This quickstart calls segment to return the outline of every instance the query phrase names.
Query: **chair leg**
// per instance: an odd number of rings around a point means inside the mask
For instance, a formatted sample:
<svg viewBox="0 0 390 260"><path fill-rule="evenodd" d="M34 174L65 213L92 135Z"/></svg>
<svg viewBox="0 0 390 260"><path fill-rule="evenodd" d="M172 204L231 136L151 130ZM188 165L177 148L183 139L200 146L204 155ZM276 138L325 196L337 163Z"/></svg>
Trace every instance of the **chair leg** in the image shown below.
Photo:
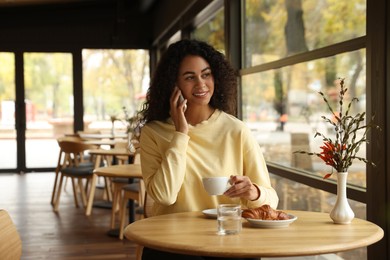
<svg viewBox="0 0 390 260"><path fill-rule="evenodd" d="M86 216L90 216L91 215L93 202L94 197L96 188L96 184L98 176L95 174L93 174L92 177L92 179L90 183L90 190L87 205L86 212Z"/></svg>
<svg viewBox="0 0 390 260"><path fill-rule="evenodd" d="M56 195L57 190L57 186L58 182L59 172L61 168L62 154L63 153L62 150L60 150L59 155L57 166L55 172L55 178L53 188L51 200L51 204L54 206L55 195Z"/></svg>
<svg viewBox="0 0 390 260"><path fill-rule="evenodd" d="M137 245L136 252L136 260L141 260L142 258L143 246L139 245Z"/></svg>
<svg viewBox="0 0 390 260"><path fill-rule="evenodd" d="M91 179L89 176L86 180L85 189L86 194L89 194L90 189L89 185L90 187L90 183Z"/></svg>
<svg viewBox="0 0 390 260"><path fill-rule="evenodd" d="M87 197L84 185L83 184L83 180L82 178L78 178L78 184L82 200L82 202L85 209L87 205Z"/></svg>
<svg viewBox="0 0 390 260"><path fill-rule="evenodd" d="M124 237L124 231L126 216L126 209L128 201L128 199L125 194L122 197L121 205L120 210L120 218L119 237L122 241Z"/></svg>
<svg viewBox="0 0 390 260"><path fill-rule="evenodd" d="M111 218L111 229L114 229L115 227L115 222L116 212L117 212L120 205L119 204L120 200L121 201L120 197L121 189L118 185L114 183L113 191L114 189L114 191L112 203ZM120 215L120 211L119 209L119 213Z"/></svg>
<svg viewBox="0 0 390 260"><path fill-rule="evenodd" d="M64 187L63 188L65 192L66 190L67 183L68 181L68 177L65 177L65 182Z"/></svg>
<svg viewBox="0 0 390 260"><path fill-rule="evenodd" d="M77 185L75 181L74 182L74 178L71 178L72 186L73 190L74 200L76 208L80 208L79 207L77 196L77 190L76 185Z"/></svg>
<svg viewBox="0 0 390 260"><path fill-rule="evenodd" d="M58 179L59 173L59 169L57 168L55 172L55 178L53 187L51 201L51 203L54 207L54 202L56 195L57 189Z"/></svg>
<svg viewBox="0 0 390 260"><path fill-rule="evenodd" d="M112 197L111 180L109 177L104 177L105 187L106 197L108 201L112 201L113 198Z"/></svg>
<svg viewBox="0 0 390 260"><path fill-rule="evenodd" d="M57 212L58 212L59 205L60 201L61 191L63 183L64 176L61 173L60 180L57 193L56 194L56 198L54 204L54 211Z"/></svg>

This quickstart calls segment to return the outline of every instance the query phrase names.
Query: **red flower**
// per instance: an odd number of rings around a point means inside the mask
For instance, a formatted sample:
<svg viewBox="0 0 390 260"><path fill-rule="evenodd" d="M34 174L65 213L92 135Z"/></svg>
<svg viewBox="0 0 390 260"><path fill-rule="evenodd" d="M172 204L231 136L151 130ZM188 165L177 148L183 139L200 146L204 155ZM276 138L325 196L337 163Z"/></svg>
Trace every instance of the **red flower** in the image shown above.
<svg viewBox="0 0 390 260"><path fill-rule="evenodd" d="M341 154L343 150L346 150L346 146L344 143L342 146L338 144L336 149L335 145L331 142L327 141L325 143L324 141L324 146L321 146L322 151L319 155L319 156L326 164L331 166L334 168L338 167L337 166L337 158L341 158ZM325 175L324 179L328 178L332 175L330 174L326 174L328 175Z"/></svg>
<svg viewBox="0 0 390 260"><path fill-rule="evenodd" d="M320 153L320 157L327 165L334 166L335 164L334 160L333 160L335 149L334 145L333 144L328 142L324 142L324 146L321 146L322 152Z"/></svg>

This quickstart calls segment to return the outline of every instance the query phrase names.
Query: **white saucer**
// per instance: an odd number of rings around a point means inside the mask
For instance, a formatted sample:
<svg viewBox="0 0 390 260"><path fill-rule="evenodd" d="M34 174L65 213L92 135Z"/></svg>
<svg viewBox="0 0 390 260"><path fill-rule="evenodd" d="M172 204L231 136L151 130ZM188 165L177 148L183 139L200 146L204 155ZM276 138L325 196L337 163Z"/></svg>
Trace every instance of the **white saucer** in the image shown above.
<svg viewBox="0 0 390 260"><path fill-rule="evenodd" d="M211 218L217 218L217 209L205 209L207 210L203 210L202 212L206 217Z"/></svg>

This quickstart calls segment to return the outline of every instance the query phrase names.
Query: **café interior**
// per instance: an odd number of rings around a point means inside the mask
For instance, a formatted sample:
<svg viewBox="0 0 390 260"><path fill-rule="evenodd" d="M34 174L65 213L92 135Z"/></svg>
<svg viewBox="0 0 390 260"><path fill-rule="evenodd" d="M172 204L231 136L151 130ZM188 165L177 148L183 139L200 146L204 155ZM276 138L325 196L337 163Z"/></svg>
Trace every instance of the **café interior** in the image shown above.
<svg viewBox="0 0 390 260"><path fill-rule="evenodd" d="M129 120L142 105L149 83L160 57L170 44L182 39L197 39L207 42L223 53L238 73L238 88L237 117L247 124L262 149L272 183L279 196L279 209L330 213L336 200L338 185L336 174L324 179L333 169L317 156L302 154L295 151L319 152L323 143L322 137L334 137L333 127L330 113L319 92L323 93L332 106L338 108L340 77L348 89L344 103L352 103L350 114L363 113L367 124L375 124L363 136L366 140L355 155L368 160L354 160L348 170L347 197L356 218L363 219L380 227L385 233L378 242L354 249L314 256L288 257L284 259L390 259L389 228L390 224L390 127L390 3L385 0L318 1L296 0L275 1L251 0L0 0L0 210L7 211L20 238L19 253L7 253L14 259L139 259L139 246L125 237L105 233L110 228L145 218L145 206L141 179L134 198L129 190L126 198L134 203L129 205L129 220L121 210L112 224L113 204L125 183L115 183L114 178L107 178L102 171L95 181L96 191L91 195L73 187L82 186L82 181L77 184L61 168L65 148L59 145L64 137L79 138L86 147L83 153L86 157L101 156L93 164L94 170L117 164L137 164L139 159L132 150L138 148L129 143ZM95 149L114 149L122 143L122 153L98 154ZM91 205L98 196L111 203L111 207ZM0 214L0 234L6 220ZM75 207L76 192L81 194L79 204ZM8 251L0 245L0 251Z"/></svg>

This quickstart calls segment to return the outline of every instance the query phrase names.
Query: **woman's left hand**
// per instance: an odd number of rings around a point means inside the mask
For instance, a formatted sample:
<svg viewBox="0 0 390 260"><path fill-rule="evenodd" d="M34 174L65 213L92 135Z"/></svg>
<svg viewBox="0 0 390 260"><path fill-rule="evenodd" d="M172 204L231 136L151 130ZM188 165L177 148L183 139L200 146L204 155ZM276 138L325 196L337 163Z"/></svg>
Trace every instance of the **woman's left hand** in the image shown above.
<svg viewBox="0 0 390 260"><path fill-rule="evenodd" d="M230 183L232 186L223 194L226 196L234 198L235 197L243 198L249 200L255 200L259 198L260 194L260 190L251 182L250 178L246 176L233 175L231 176L230 177Z"/></svg>

